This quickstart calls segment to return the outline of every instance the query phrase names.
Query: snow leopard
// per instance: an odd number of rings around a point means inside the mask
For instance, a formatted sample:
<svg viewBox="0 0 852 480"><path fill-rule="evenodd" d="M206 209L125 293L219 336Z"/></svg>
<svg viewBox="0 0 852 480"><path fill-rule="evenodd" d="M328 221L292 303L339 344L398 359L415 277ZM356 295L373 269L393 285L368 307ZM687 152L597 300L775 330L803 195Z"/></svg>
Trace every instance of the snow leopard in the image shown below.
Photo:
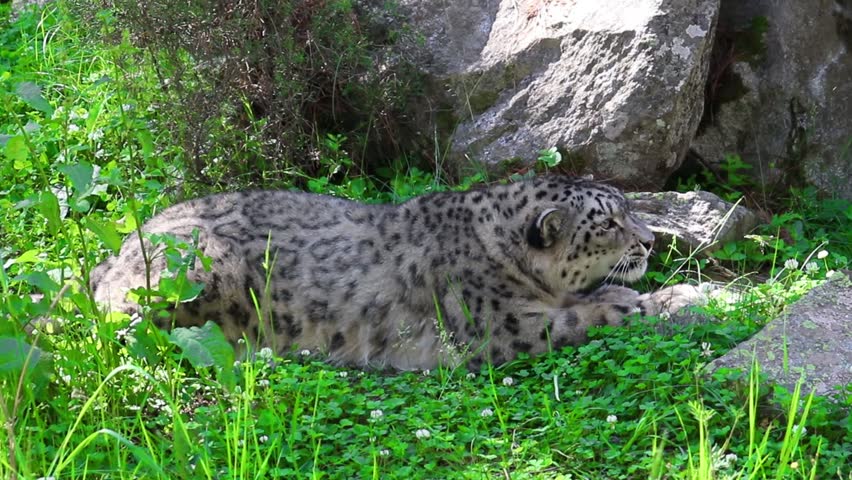
<svg viewBox="0 0 852 480"><path fill-rule="evenodd" d="M155 215L142 227L143 241L134 233L125 240L119 253L93 269L90 280L96 301L106 310L138 315L140 307L127 292L139 287L156 285L169 274L169 260L151 243L152 234L167 234L194 244L198 257L186 272L187 279L204 287L199 295L174 304L155 319L160 328L189 327L215 321L230 341L269 347L282 356L304 350L321 353L328 362L346 366L411 370L466 364L470 368L509 362L523 352L532 356L587 342L590 327L621 324L633 313L654 315L692 302L694 290L667 290L645 295L617 283L635 282L644 275L655 238L650 230L630 212L629 205L620 189L587 179L562 176L544 176L472 190L429 193L398 204L366 204L326 195L292 191L250 191L216 194L179 203Z"/></svg>

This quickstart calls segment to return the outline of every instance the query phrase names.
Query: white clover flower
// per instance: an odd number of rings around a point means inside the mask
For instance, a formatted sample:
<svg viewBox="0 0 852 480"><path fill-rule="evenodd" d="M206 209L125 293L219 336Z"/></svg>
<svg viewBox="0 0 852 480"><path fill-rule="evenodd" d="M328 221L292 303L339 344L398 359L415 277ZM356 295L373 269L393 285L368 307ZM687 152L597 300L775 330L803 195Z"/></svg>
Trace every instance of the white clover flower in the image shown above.
<svg viewBox="0 0 852 480"><path fill-rule="evenodd" d="M812 261L808 262L805 266L805 271L809 273L814 273L818 271L819 270L819 266L816 262Z"/></svg>
<svg viewBox="0 0 852 480"><path fill-rule="evenodd" d="M817 258L821 260L826 258L828 255L830 253L825 250L822 250L817 253Z"/></svg>
<svg viewBox="0 0 852 480"><path fill-rule="evenodd" d="M470 372L465 375L466 379L471 380L476 378L476 374L472 372Z"/></svg>
<svg viewBox="0 0 852 480"><path fill-rule="evenodd" d="M69 126L68 124L68 133L75 133L80 131L80 127L74 124L70 124Z"/></svg>
<svg viewBox="0 0 852 480"><path fill-rule="evenodd" d="M786 269L790 270L794 270L798 268L799 266L799 262L795 259L789 259L785 261L784 266Z"/></svg>
<svg viewBox="0 0 852 480"><path fill-rule="evenodd" d="M431 370L430 369L426 369L422 371L422 375L425 376L429 376L431 374Z"/></svg>
<svg viewBox="0 0 852 480"><path fill-rule="evenodd" d="M347 378L349 373L350 372L344 371L340 371L342 372L338 372L338 376L341 378Z"/></svg>
<svg viewBox="0 0 852 480"><path fill-rule="evenodd" d="M703 342L702 341L701 346L702 351L701 351L700 355L704 357L711 357L714 351L713 351L711 347L712 345L708 342Z"/></svg>
<svg viewBox="0 0 852 480"><path fill-rule="evenodd" d="M493 416L494 413L492 409L488 408L484 408L480 413L480 416L485 418Z"/></svg>
<svg viewBox="0 0 852 480"><path fill-rule="evenodd" d="M241 338L238 339L237 342L238 345L244 345L246 343L245 339L241 337Z"/></svg>
<svg viewBox="0 0 852 480"><path fill-rule="evenodd" d="M606 418L606 422L611 424L615 424L618 420L617 416L615 415L608 415Z"/></svg>
<svg viewBox="0 0 852 480"><path fill-rule="evenodd" d="M388 449L384 449L379 451L379 455L383 457L386 457L390 455L390 451Z"/></svg>
<svg viewBox="0 0 852 480"><path fill-rule="evenodd" d="M417 439L427 439L431 437L431 432L427 429L419 429L415 431L415 435Z"/></svg>
<svg viewBox="0 0 852 480"><path fill-rule="evenodd" d="M303 356L308 356L311 354L310 350L306 349L304 349L300 351L300 355Z"/></svg>
<svg viewBox="0 0 852 480"><path fill-rule="evenodd" d="M260 387L264 388L269 386L270 385L270 381L267 379L262 379L257 381L257 385Z"/></svg>
<svg viewBox="0 0 852 480"><path fill-rule="evenodd" d="M93 142L96 142L100 140L104 137L104 133L102 129L96 129L88 135L89 140Z"/></svg>
<svg viewBox="0 0 852 480"><path fill-rule="evenodd" d="M790 468L793 470L794 470L798 469L799 465L800 464L796 461L794 461L790 464Z"/></svg>
<svg viewBox="0 0 852 480"><path fill-rule="evenodd" d="M259 443L265 443L268 441L269 437L266 435L261 435L258 439Z"/></svg>
<svg viewBox="0 0 852 480"><path fill-rule="evenodd" d="M273 353L270 347L263 347L258 353L258 357L264 360L271 360L273 356Z"/></svg>
<svg viewBox="0 0 852 480"><path fill-rule="evenodd" d="M169 405L162 399L156 398L150 398L148 403L153 409L161 411L167 415L171 414L171 409Z"/></svg>
<svg viewBox="0 0 852 480"><path fill-rule="evenodd" d="M370 417L373 419L379 419L383 417L383 411L379 409L375 409L377 410L372 410L370 413Z"/></svg>
<svg viewBox="0 0 852 480"><path fill-rule="evenodd" d="M795 434L799 434L804 437L807 433L807 429L803 426L797 424L792 427L792 432Z"/></svg>
<svg viewBox="0 0 852 480"><path fill-rule="evenodd" d="M238 360L235 360L233 364L234 368L237 369L241 368L242 362Z"/></svg>
<svg viewBox="0 0 852 480"><path fill-rule="evenodd" d="M730 453L723 455L721 449L714 445L711 452L712 460L712 465L715 470L722 470L730 468L738 459L737 455L733 453Z"/></svg>
<svg viewBox="0 0 852 480"><path fill-rule="evenodd" d="M503 385L508 386L512 386L514 383L514 379L511 377L504 377L502 381Z"/></svg>
<svg viewBox="0 0 852 480"><path fill-rule="evenodd" d="M127 112L133 109L134 108L133 105L129 104L123 104L121 107L122 111Z"/></svg>
<svg viewBox="0 0 852 480"><path fill-rule="evenodd" d="M826 278L829 279L833 277L837 272L834 270L830 270L826 272Z"/></svg>

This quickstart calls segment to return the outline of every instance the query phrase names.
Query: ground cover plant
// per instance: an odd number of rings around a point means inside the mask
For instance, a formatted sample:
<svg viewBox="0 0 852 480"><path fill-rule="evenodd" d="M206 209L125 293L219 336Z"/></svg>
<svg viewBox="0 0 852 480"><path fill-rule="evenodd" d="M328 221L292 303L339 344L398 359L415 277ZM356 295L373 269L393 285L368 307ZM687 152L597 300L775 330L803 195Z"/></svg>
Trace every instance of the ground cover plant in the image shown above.
<svg viewBox="0 0 852 480"><path fill-rule="evenodd" d="M819 196L812 190L796 190L765 227L703 259L664 247L645 287L687 279L717 263L751 281L736 300L712 303L706 309L718 322L691 326L670 325L660 319L634 322L629 328L595 330L590 344L471 373L463 369L393 374L330 367L311 351L284 360L263 349L247 359L237 357L213 325L167 333L116 315L99 318L86 287L88 271L152 213L182 196L208 191L183 176L186 146L172 141L170 109L159 108L165 99L154 61L111 20L109 11L99 12L104 37L124 39L103 44L84 31L62 1L41 10L29 10L12 20L7 4L0 6L0 296L0 478L691 478L852 478L847 454L852 450L852 390L840 390L832 401L770 386L760 378L759 370L706 373L702 367L753 333L790 302L847 265L852 254L852 206ZM320 168L309 171L290 168L291 185L366 201L397 202L433 190L469 187L483 176L449 186L440 174L399 162L363 176L351 166L349 137L338 132L322 132ZM558 151L543 151L542 169L559 164ZM31 323L34 318L54 318L53 323Z"/></svg>

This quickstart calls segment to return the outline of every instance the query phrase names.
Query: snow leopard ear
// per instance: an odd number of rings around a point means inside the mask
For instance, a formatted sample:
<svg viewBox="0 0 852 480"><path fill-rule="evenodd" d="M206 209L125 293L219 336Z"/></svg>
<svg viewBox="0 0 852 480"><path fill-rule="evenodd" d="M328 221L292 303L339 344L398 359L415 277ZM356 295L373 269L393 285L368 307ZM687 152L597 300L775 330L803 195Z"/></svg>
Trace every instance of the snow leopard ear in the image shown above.
<svg viewBox="0 0 852 480"><path fill-rule="evenodd" d="M541 212L535 219L529 227L527 231L527 240L532 247L542 249L550 247L556 242L568 219L566 213L562 210L555 208L549 208Z"/></svg>

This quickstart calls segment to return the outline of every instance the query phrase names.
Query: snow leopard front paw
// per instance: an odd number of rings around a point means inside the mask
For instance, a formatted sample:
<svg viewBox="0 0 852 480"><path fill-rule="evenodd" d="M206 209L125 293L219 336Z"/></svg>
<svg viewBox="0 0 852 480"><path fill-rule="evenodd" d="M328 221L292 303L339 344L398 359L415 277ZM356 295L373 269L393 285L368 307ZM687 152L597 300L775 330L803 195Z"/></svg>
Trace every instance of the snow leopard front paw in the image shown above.
<svg viewBox="0 0 852 480"><path fill-rule="evenodd" d="M587 329L594 326L620 326L624 324L625 317L640 311L635 302L629 301L622 302L594 303L581 304L577 305L569 309L579 320L580 328Z"/></svg>
<svg viewBox="0 0 852 480"><path fill-rule="evenodd" d="M640 295L638 291L619 285L604 285L588 294L583 299L589 303L603 303L632 304L637 302Z"/></svg>
<svg viewBox="0 0 852 480"><path fill-rule="evenodd" d="M674 313L688 306L702 305L706 303L708 299L707 289L687 284L679 284L673 286L667 287L654 292L643 294L637 297L638 305L643 315L654 316L667 313L669 314Z"/></svg>

